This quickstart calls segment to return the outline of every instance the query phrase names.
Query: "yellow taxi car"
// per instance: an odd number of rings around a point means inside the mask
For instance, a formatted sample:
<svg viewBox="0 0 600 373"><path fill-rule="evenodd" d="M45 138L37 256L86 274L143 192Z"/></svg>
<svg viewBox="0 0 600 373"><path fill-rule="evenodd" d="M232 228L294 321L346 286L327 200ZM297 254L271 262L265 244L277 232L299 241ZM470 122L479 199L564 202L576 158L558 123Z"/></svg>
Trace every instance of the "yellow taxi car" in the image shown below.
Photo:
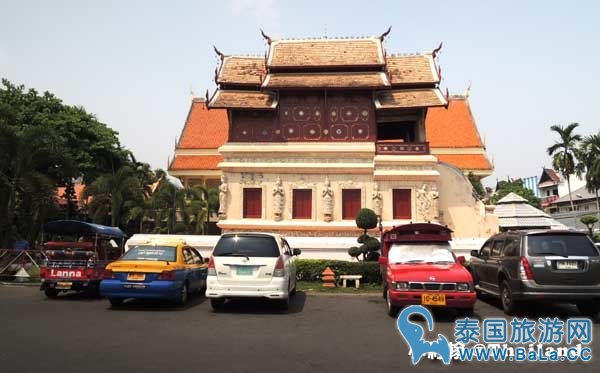
<svg viewBox="0 0 600 373"><path fill-rule="evenodd" d="M142 299L159 299L172 300L181 305L185 304L190 293L196 291L204 291L206 287L207 265L198 251L181 240L162 240L158 239L133 247L117 260L108 265L100 285L100 294L108 298L112 306L119 306L127 298Z"/></svg>

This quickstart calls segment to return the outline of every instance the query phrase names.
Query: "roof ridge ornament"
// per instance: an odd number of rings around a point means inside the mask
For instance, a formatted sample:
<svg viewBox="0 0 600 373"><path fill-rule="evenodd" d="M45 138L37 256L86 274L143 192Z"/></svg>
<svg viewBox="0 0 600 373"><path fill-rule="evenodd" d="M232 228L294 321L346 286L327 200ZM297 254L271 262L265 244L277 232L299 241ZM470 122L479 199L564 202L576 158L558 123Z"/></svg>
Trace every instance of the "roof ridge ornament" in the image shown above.
<svg viewBox="0 0 600 373"><path fill-rule="evenodd" d="M391 32L392 26L390 25L388 29L383 33L379 36L380 41L383 42L384 40L389 34Z"/></svg>
<svg viewBox="0 0 600 373"><path fill-rule="evenodd" d="M260 31L263 38L265 38L268 44L271 45L272 41L272 39L267 35L266 35L262 29L261 27Z"/></svg>
<svg viewBox="0 0 600 373"><path fill-rule="evenodd" d="M438 47L433 50L432 53L433 58L437 58L436 57L442 48L443 44L443 40L438 46Z"/></svg>
<svg viewBox="0 0 600 373"><path fill-rule="evenodd" d="M213 48L215 52L220 58L222 60L226 57L225 53L224 55L220 50L219 51L215 45L213 45Z"/></svg>

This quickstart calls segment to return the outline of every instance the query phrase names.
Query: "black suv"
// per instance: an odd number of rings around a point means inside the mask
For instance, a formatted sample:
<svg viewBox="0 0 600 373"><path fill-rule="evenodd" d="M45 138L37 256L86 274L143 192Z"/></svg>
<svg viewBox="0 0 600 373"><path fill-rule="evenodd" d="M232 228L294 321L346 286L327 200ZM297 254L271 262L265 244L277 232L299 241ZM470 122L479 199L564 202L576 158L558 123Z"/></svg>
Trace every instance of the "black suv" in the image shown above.
<svg viewBox="0 0 600 373"><path fill-rule="evenodd" d="M472 251L469 267L474 279L475 288L479 294L483 293L492 295L500 298L505 314L515 314L522 303L529 301L546 301L575 303L582 314L593 318L600 312L600 254L598 249L585 234L572 231L538 230L536 231L512 231L495 235L488 239L481 249Z"/></svg>

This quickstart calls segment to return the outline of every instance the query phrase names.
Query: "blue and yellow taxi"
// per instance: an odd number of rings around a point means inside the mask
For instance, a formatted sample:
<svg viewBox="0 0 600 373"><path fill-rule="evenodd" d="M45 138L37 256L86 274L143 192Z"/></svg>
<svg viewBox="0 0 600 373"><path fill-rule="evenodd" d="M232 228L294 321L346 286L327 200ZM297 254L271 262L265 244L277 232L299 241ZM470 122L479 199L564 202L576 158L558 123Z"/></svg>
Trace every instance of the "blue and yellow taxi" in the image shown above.
<svg viewBox="0 0 600 373"><path fill-rule="evenodd" d="M172 300L181 305L185 304L189 294L196 291L204 292L206 287L207 265L198 251L181 240L154 240L132 248L116 261L108 265L100 285L100 294L108 298L112 306L120 306L124 300L131 298L138 299L157 299Z"/></svg>

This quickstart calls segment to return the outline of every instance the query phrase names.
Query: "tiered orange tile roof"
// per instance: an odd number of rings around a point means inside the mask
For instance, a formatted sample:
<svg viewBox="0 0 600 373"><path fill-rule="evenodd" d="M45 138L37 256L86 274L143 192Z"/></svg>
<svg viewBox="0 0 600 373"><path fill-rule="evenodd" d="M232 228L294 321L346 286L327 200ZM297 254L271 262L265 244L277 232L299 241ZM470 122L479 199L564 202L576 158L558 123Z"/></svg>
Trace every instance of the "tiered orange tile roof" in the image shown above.
<svg viewBox="0 0 600 373"><path fill-rule="evenodd" d="M448 163L462 170L492 170L493 168L486 156L482 154L435 154L439 161L443 162Z"/></svg>
<svg viewBox="0 0 600 373"><path fill-rule="evenodd" d="M429 143L432 151L440 161L452 164L464 171L469 170L490 171L494 168L485 153L485 147L480 136L467 98L463 96L452 96L449 101L448 108L428 108L425 124L426 128L426 139Z"/></svg>
<svg viewBox="0 0 600 373"><path fill-rule="evenodd" d="M191 107L177 146L178 149L215 149L224 144L228 138L228 119L226 110L208 110L204 99L193 99Z"/></svg>
<svg viewBox="0 0 600 373"><path fill-rule="evenodd" d="M206 102L202 99L193 99L192 104L177 146L177 150L192 151L199 149L206 151L216 151L219 147L227 142L228 136L228 122L227 111L222 109L208 110L206 106ZM217 165L223 158L219 155L198 155L176 154L169 167L169 171L196 170L218 170Z"/></svg>
<svg viewBox="0 0 600 373"><path fill-rule="evenodd" d="M223 157L219 155L177 155L173 161L170 166L170 170L176 171L187 170L220 170L217 166L219 163L223 161Z"/></svg>
<svg viewBox="0 0 600 373"><path fill-rule="evenodd" d="M349 39L314 39L292 40L277 40L272 42L269 49L267 66L271 68L297 68L320 67L365 66L383 66L385 63L383 55L383 50L380 38L372 37L367 38Z"/></svg>
<svg viewBox="0 0 600 373"><path fill-rule="evenodd" d="M84 190L86 185L79 183L75 183L74 186L75 196L77 203L80 207L84 205L86 201L83 197ZM56 190L56 201L58 205L62 206L67 205L67 200L65 197L65 193L66 187L57 187Z"/></svg>
<svg viewBox="0 0 600 373"><path fill-rule="evenodd" d="M326 72L324 73L285 73L287 74L276 73L268 74L265 79L262 86L264 88L382 88L389 87L390 83L385 73L381 72Z"/></svg>
<svg viewBox="0 0 600 373"><path fill-rule="evenodd" d="M389 74L392 85L431 85L439 83L439 77L432 54L425 54L421 55L386 56L386 67Z"/></svg>
<svg viewBox="0 0 600 373"><path fill-rule="evenodd" d="M446 148L484 147L478 131L467 99L463 97L452 96L449 101L448 108L432 108L428 110L425 123L426 129L426 138L431 147Z"/></svg>

